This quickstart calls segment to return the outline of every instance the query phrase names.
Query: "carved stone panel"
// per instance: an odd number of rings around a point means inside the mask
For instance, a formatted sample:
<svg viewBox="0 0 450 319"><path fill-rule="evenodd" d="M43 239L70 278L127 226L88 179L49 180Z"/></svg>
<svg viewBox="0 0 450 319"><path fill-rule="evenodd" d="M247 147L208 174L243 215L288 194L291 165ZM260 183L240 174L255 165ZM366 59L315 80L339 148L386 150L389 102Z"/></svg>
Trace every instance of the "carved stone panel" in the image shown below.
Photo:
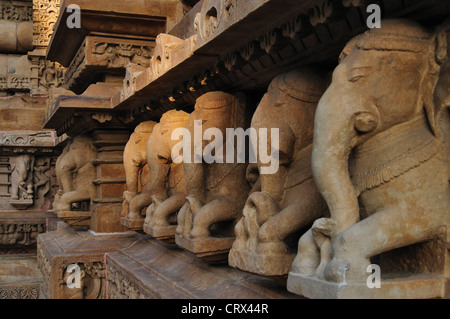
<svg viewBox="0 0 450 319"><path fill-rule="evenodd" d="M33 45L37 47L47 47L49 43L54 30L54 26L57 20L60 10L60 0L33 0L33 23L34 27L33 34L34 38L33 41Z"/></svg>
<svg viewBox="0 0 450 319"><path fill-rule="evenodd" d="M33 21L33 6L31 1L27 2L23 1L12 1L2 0L0 3L0 20L19 21Z"/></svg>

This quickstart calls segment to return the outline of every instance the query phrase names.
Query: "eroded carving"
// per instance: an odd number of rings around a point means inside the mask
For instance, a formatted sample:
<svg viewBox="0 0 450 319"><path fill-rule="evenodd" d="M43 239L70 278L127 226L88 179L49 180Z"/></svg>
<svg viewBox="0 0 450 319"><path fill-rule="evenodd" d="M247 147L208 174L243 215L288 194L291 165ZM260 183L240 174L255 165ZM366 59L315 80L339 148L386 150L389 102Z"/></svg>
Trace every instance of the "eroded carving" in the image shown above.
<svg viewBox="0 0 450 319"><path fill-rule="evenodd" d="M33 0L33 45L39 47L47 47L50 41L51 37L53 33L53 29L58 17L60 10L60 0Z"/></svg>
<svg viewBox="0 0 450 319"><path fill-rule="evenodd" d="M123 156L126 178L127 189L123 195L124 199L122 209L122 223L129 228L142 228L145 214L144 208L148 207L152 203L151 194L150 174L147 159L147 143L156 123L152 121L147 121L138 125L127 143L124 150Z"/></svg>
<svg viewBox="0 0 450 319"><path fill-rule="evenodd" d="M95 196L95 188L92 182L96 175L95 168L91 162L97 158L97 150L91 137L81 135L74 138L64 149L62 153L57 160L55 169L60 188L55 196L53 208L56 213L60 213L64 211L70 211L80 202L89 201Z"/></svg>
<svg viewBox="0 0 450 319"><path fill-rule="evenodd" d="M20 155L11 157L9 161L11 168L11 197L10 204L19 209L25 209L33 204L33 183L31 171L34 165L34 157L30 155Z"/></svg>
<svg viewBox="0 0 450 319"><path fill-rule="evenodd" d="M260 189L249 196L243 210L243 216L235 228L236 238L229 256L229 265L248 271L269 276L284 275L288 273L296 254L296 245L300 236L298 232L310 225L316 219L324 216L327 207L313 181L311 167L311 158L313 135L313 125L316 106L326 87L325 78L320 71L312 68L305 68L280 75L273 80L253 116L251 127L256 129L259 134L261 128L269 130L275 128L279 129L279 136L280 167L275 174L260 174ZM268 166L259 160L256 167ZM248 170L252 170L254 166L250 165ZM272 140L268 139L268 148ZM251 171L246 174L253 176Z"/></svg>
<svg viewBox="0 0 450 319"><path fill-rule="evenodd" d="M175 234L177 214L180 209L186 202L186 191L184 169L182 163L175 163L172 159L172 151L178 142L176 139L172 139L172 133L177 129L181 129L185 127L188 120L189 114L182 111L171 110L162 116L159 124L156 125L148 141L147 152L148 163L150 168L152 204L147 208L144 228L145 232L156 238L173 241Z"/></svg>
<svg viewBox="0 0 450 319"><path fill-rule="evenodd" d="M448 72L439 73L448 58L447 37L444 31L430 33L416 23L406 20L384 20L382 29L372 29L349 42L343 51L339 65L334 71L332 84L321 99L316 112L312 162L314 179L330 210L331 218L317 220L309 231L300 239L298 253L288 280L288 290L319 298L318 292L313 293L308 287L320 280L337 290L355 286L358 297L362 297L361 292L374 293L379 290L377 296L393 298L406 296L401 287L408 287L408 297L434 297L432 290L438 283L430 281L426 288L414 283L414 276L400 279L388 285L389 279L384 279L381 289L360 290L356 287L365 287L371 258L380 255L381 264L388 253L393 254L388 258L396 267L419 275L423 272L412 266L420 257L421 247L435 241L442 242L443 249L429 250L426 258L429 264L441 263L435 275L442 274L446 235L449 222L450 197L448 175L445 162L439 116L449 105L449 89L443 90L436 83L448 83ZM402 260L402 247L408 249L417 244L408 258ZM382 269L386 274L393 266Z"/></svg>
<svg viewBox="0 0 450 319"><path fill-rule="evenodd" d="M118 44L114 43L100 42L94 44L92 50L91 65L98 66L102 66L112 68L125 68L128 63L133 63L145 67L149 67L151 55L153 48L148 46L138 46L127 43L120 43Z"/></svg>
<svg viewBox="0 0 450 319"><path fill-rule="evenodd" d="M46 228L44 224L16 224L13 223L9 224L0 224L0 245L21 245L28 246L36 244L36 240L38 235L44 232Z"/></svg>
<svg viewBox="0 0 450 319"><path fill-rule="evenodd" d="M220 259L226 256L234 240L234 225L241 216L243 206L250 190L245 173L247 164L237 162L237 152L234 152L235 159L233 163L214 163L199 162L194 158L196 152L192 151L189 161L184 161L184 167L188 202L183 206L178 215L178 226L176 230L176 243L180 246L195 253L201 257L216 258ZM202 131L202 135L209 128L216 128L223 132L228 128L246 128L243 102L235 96L222 92L209 92L197 99L194 112L190 116L186 128L194 137L194 128L196 121L202 121L202 129L195 128ZM221 140L214 140L214 145L218 145L216 152L224 150L223 157L232 150L226 150L226 139ZM209 142L203 141L203 145L196 145L195 138L191 138L191 151L201 147L202 151L208 146ZM222 138L226 137L224 132Z"/></svg>
<svg viewBox="0 0 450 319"><path fill-rule="evenodd" d="M73 273L73 269L68 267L65 268L61 282L60 299L99 299L103 298L105 281L105 271L102 262L87 262L77 264L80 269L80 287L68 287L67 284L69 278Z"/></svg>

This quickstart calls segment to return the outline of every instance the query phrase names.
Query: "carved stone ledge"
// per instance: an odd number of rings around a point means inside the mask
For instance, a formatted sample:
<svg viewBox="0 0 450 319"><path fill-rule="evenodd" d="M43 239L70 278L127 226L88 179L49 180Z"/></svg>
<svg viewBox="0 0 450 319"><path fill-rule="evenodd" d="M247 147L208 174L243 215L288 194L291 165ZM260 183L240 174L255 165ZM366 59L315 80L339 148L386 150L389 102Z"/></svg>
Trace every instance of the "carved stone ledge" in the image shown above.
<svg viewBox="0 0 450 319"><path fill-rule="evenodd" d="M166 111L172 109L188 109L200 95L207 91L222 90L233 92L249 89L256 90L264 90L273 77L294 68L316 63L324 63L328 65L335 61L346 41L355 35L367 30L365 18L367 1L339 1L319 0L299 3L290 1L274 0L265 2L244 0L226 1L210 0L198 5L179 24L184 26L187 21L191 21L190 29L181 31L176 28L174 35L196 35L196 41L189 54L184 55L176 65L157 78L149 78L147 74L139 74L136 79L147 77L145 86L136 90L135 94L124 99L114 98L113 104L117 109L130 111L130 118L138 114L148 119L158 118ZM421 1L409 6L399 0L395 0L383 7L382 17L403 17L412 15L417 18L424 19L437 15L441 17L450 10L449 6L440 1ZM168 59L175 55L181 44L173 48ZM194 11L197 15L196 24L192 23Z"/></svg>
<svg viewBox="0 0 450 319"><path fill-rule="evenodd" d="M27 284L29 285L25 285L18 287L16 285L8 286L0 286L0 299L39 299L39 284Z"/></svg>
<svg viewBox="0 0 450 319"><path fill-rule="evenodd" d="M106 262L108 287L107 294L107 299L129 299L133 298L150 299L225 299L229 298L238 299L296 299L301 297L287 292L284 285L272 279L232 269L226 265L209 265L196 258L195 256L172 245L155 240L148 240L106 255Z"/></svg>
<svg viewBox="0 0 450 319"><path fill-rule="evenodd" d="M136 64L145 68L149 66L151 56L155 42L153 41L118 39L94 36L87 36L68 68L65 76L64 87L73 91L79 94L83 93L87 86L100 76L107 74L119 75L123 76L125 74L126 66L130 63Z"/></svg>
<svg viewBox="0 0 450 319"><path fill-rule="evenodd" d="M91 215L92 215L90 211L61 211L57 213L58 217L69 225L75 228L82 227L84 227L89 228L91 221Z"/></svg>
<svg viewBox="0 0 450 319"><path fill-rule="evenodd" d="M66 0L62 4L60 17L55 25L55 31L52 37L47 56L49 60L56 61L67 67L74 58L85 39L86 36L93 34L100 34L123 39L148 40L154 40L158 34L166 32L166 29L170 29L183 15L182 9L176 1L152 1L150 6L147 2L130 3L117 0L99 0L95 1L79 0ZM79 5L81 12L81 19L82 23L81 28L73 29L68 28L65 22L71 13L66 11L67 7L73 4Z"/></svg>
<svg viewBox="0 0 450 319"><path fill-rule="evenodd" d="M0 91L17 92L28 92L34 95L44 95L48 94L49 89L55 87L59 87L62 82L64 74L64 69L57 63L45 60L45 58L41 51L35 50L22 56L0 55L0 61L5 64L2 67L14 69L14 73L8 73L0 74Z"/></svg>
<svg viewBox="0 0 450 319"><path fill-rule="evenodd" d="M109 234L98 234L91 231L83 231L77 232L64 222L59 222L57 230L43 234L38 239L38 265L43 275L43 287L47 296L52 299L101 299L105 297L106 287L104 258L106 253L130 246L135 242L145 239L146 237L133 232ZM67 267L72 264L77 264L84 275L82 278L82 289L69 289L67 286L67 276L69 275Z"/></svg>
<svg viewBox="0 0 450 319"><path fill-rule="evenodd" d="M120 84L114 83L99 83L91 85L82 95L76 95L70 91L54 91L54 96L50 97L51 102L49 109L44 120L44 128L51 129L55 129L57 134L61 136L65 133L70 136L74 136L88 132L98 128L130 128L134 127L132 124L121 121L120 116L116 111L112 110L111 103L111 97L120 92Z"/></svg>

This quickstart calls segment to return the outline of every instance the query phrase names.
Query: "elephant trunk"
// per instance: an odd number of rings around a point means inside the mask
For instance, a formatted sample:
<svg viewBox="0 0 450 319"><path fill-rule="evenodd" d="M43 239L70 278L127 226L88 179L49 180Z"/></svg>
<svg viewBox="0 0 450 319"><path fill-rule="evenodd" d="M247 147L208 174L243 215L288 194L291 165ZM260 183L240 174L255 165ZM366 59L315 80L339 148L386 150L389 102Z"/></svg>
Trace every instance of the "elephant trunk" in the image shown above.
<svg viewBox="0 0 450 319"><path fill-rule="evenodd" d="M370 103L362 103L362 99L340 95L338 88L330 86L321 99L316 110L312 159L312 169L315 182L320 192L328 205L332 219L336 224L335 235L339 234L359 221L359 212L358 195L353 186L348 168L348 161L351 149L361 142L362 134L373 130L378 125L376 107Z"/></svg>

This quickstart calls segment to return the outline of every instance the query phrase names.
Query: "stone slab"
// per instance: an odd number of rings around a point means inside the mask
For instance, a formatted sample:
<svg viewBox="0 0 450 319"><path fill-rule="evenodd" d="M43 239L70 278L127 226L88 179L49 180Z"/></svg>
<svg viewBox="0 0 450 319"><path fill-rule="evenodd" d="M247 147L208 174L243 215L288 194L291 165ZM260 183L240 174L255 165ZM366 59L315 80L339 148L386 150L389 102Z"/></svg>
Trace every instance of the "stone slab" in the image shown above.
<svg viewBox="0 0 450 319"><path fill-rule="evenodd" d="M175 241L177 245L195 254L199 258L201 258L209 262L219 262L227 260L229 251L231 248L236 237L229 237L213 238L215 237L193 239L184 237L185 236L175 235Z"/></svg>
<svg viewBox="0 0 450 319"><path fill-rule="evenodd" d="M381 288L369 288L366 283L334 283L325 281L311 276L297 274L291 272L288 278L287 289L292 292L313 299L419 299L442 298L444 293L445 281L445 277L432 274L408 275L403 274L398 277L387 276L381 279Z"/></svg>
<svg viewBox="0 0 450 319"><path fill-rule="evenodd" d="M176 225L172 225L165 227L154 227L147 224L144 224L144 229L143 227L144 232L148 234L154 238L168 243L175 243Z"/></svg>
<svg viewBox="0 0 450 319"><path fill-rule="evenodd" d="M137 243L130 247L106 254L107 279L108 283L107 298L112 299L139 298L172 299L291 299L301 298L286 291L285 284L272 279L247 273L232 268L225 264L211 265L206 263L175 245L168 244L152 239Z"/></svg>
<svg viewBox="0 0 450 319"><path fill-rule="evenodd" d="M288 274L291 268L292 263L296 255L265 255L257 254L253 252L245 250L240 250L232 249L229 254L228 258L230 266L246 271L257 274L267 276L284 276Z"/></svg>
<svg viewBox="0 0 450 319"><path fill-rule="evenodd" d="M131 230L142 230L143 228L144 222L144 218L140 219L130 219L125 217L121 217L121 223L126 227Z"/></svg>
<svg viewBox="0 0 450 319"><path fill-rule="evenodd" d="M62 211L57 213L58 218L59 218L68 224L73 227L89 227L90 225L91 219L91 215L92 215L90 211Z"/></svg>

